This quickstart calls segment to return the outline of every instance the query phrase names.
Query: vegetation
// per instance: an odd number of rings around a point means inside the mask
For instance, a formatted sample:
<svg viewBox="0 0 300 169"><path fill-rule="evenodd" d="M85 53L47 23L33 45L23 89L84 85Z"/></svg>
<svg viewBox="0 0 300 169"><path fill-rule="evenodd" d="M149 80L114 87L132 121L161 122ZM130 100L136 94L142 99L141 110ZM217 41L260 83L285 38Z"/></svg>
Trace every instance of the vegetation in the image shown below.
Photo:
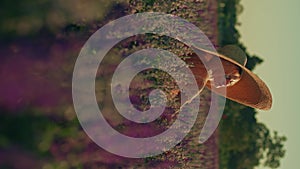
<svg viewBox="0 0 300 169"><path fill-rule="evenodd" d="M279 136L277 132L271 133L269 129L262 123L258 122L255 115L257 114L256 110L228 100L224 113L223 119L220 124L220 130L219 134L220 138L220 168L225 169L252 169L260 164L272 168L278 168L280 165L280 159L284 157L285 153L283 144L287 138L283 136ZM240 36L236 26L240 24L237 21L237 15L241 13L243 8L240 4L240 0L219 0L219 39L220 47L229 44L235 44L245 51L248 59L246 66L248 69L253 70L256 65L260 64L264 61L255 55L251 56L247 51L245 46L239 41Z"/></svg>
<svg viewBox="0 0 300 169"><path fill-rule="evenodd" d="M204 166L209 165L208 156L213 154L204 151L205 146L197 144L188 145L190 140L200 133L191 133L185 141L170 152L158 157L141 160L132 160L109 154L93 143L80 127L73 109L71 97L71 80L73 65L81 46L88 37L102 25L125 14L148 11L157 11L169 13L185 18L202 28L210 24L198 16L209 15L205 2L195 0L176 1L168 0L119 0L115 1L97 0L92 0L85 3L81 1L41 0L30 0L16 1L2 0L0 4L0 45L1 58L0 67L0 78L5 79L0 84L0 126L0 168L30 168L56 169L77 168L99 168L99 166L110 168L125 167L134 165L138 168L160 167L155 162L167 161L171 166L177 165L181 168L185 168L173 162ZM276 169L280 164L280 160L285 154L283 144L286 138L270 131L264 124L258 122L255 117L257 112L253 109L228 100L219 131L220 169L251 169L260 164ZM247 67L252 70L258 64L262 63L262 59L248 54L245 46L239 42L240 36L236 28L237 22L237 16L242 10L238 0L219 0L219 47L228 44L236 44L246 51L248 58ZM109 84L109 79L105 77L124 55L147 46L138 37L130 43L126 41L118 46L108 54L107 67L99 72L96 83L97 83L96 95L99 103L107 103L108 97L104 90ZM146 35L146 42L154 42L152 47L159 46L182 56L190 51L183 45L172 39ZM111 110L108 106L104 108L109 120L119 120L118 116L110 116ZM27 161L21 167L15 161ZM116 128L121 128L126 133L124 126L116 124ZM206 28L207 34L211 35L215 32L209 32L209 28ZM165 90L172 90L175 88L168 88ZM163 78L168 75L165 75L157 78Z"/></svg>

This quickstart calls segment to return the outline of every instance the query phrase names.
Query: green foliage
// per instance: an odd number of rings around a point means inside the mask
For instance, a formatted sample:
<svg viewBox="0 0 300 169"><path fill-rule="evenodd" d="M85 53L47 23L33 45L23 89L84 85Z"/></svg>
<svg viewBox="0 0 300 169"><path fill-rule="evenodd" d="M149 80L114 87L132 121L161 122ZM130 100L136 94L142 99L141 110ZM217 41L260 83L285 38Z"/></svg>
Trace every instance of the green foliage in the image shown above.
<svg viewBox="0 0 300 169"><path fill-rule="evenodd" d="M237 7L237 1L235 0L218 0L219 4L218 13L219 11L218 27L219 25L219 33L218 38L220 47L221 46L223 46L227 44L237 44L239 39L240 35L237 29L236 30L237 16L237 10L236 5Z"/></svg>
<svg viewBox="0 0 300 169"><path fill-rule="evenodd" d="M38 34L41 30L45 30L50 32L55 33L60 30L69 25L75 24L84 25L88 24L95 21L101 21L109 11L113 4L123 1L121 0L108 1L106 0L91 0L84 3L82 1L62 0L24 0L20 1L12 0L4 0L0 2L0 36L5 37L32 36Z"/></svg>
<svg viewBox="0 0 300 169"><path fill-rule="evenodd" d="M283 142L287 139L283 136L279 136L276 131L272 136L268 128L264 124L257 122L255 116L256 112L254 109L240 105L231 101L230 100L227 104L224 114L226 118L221 122L220 127L221 128L220 135L220 141L221 167L225 169L252 169L258 165L262 162L265 166L273 168L279 167L280 159L284 156L285 152L283 148Z"/></svg>
<svg viewBox="0 0 300 169"><path fill-rule="evenodd" d="M44 155L49 156L49 150L55 139L59 139L63 138L74 137L78 129L78 124L77 120L68 121L64 120L56 120L38 113L39 111L31 109L20 111L16 114L11 114L3 109L0 115L0 122L1 126L0 131L0 148L4 148L14 146L19 146L25 149L35 153L39 155Z"/></svg>
<svg viewBox="0 0 300 169"><path fill-rule="evenodd" d="M255 109L244 106L232 101L227 100L223 118L221 122L219 135L220 137L220 145L219 149L220 153L220 168L225 169L251 169L261 164L271 168L278 168L280 165L280 159L284 157L285 152L283 143L287 140L284 136L279 136L276 131L271 135L270 131L264 124L257 122L255 115L257 113ZM262 59L255 55L251 56L247 51L246 47L241 43L239 41L240 35L236 28L237 24L237 15L241 12L243 8L239 3L240 0L219 0L219 42L220 46L224 46L228 44L236 44L247 54L247 62L246 67L252 71L257 65L263 63Z"/></svg>
<svg viewBox="0 0 300 169"><path fill-rule="evenodd" d="M1 126L0 131L0 136L1 140L6 140L6 144L2 144L1 147L4 148L9 146L18 144L27 149L33 151L38 150L37 146L43 137L44 145L48 147L48 143L52 141L51 140L52 134L48 133L50 131L55 130L54 122L43 116L35 116L26 112L22 112L18 115L11 115L4 113L1 114L0 119ZM36 152L39 153L41 152Z"/></svg>
<svg viewBox="0 0 300 169"><path fill-rule="evenodd" d="M273 136L268 135L267 139L265 140L265 144L264 148L265 148L267 152L266 156L266 160L264 161L264 165L267 166L271 168L278 168L280 165L280 159L284 157L285 153L283 142L285 142L287 137L279 136L277 132L275 131L273 135Z"/></svg>

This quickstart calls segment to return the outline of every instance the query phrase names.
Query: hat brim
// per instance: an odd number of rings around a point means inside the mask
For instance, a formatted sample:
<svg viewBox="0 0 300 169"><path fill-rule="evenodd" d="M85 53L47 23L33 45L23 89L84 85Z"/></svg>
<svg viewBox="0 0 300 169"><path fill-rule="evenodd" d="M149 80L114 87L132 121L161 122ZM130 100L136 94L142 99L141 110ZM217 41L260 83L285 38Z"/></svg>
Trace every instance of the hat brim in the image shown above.
<svg viewBox="0 0 300 169"><path fill-rule="evenodd" d="M208 53L221 58L234 64L239 67L243 70L242 72L241 79L235 84L226 88L226 94L224 94L224 89L213 87L215 86L211 85L209 81L206 84L207 87L214 92L232 100L242 104L250 107L264 110L268 110L271 108L272 104L272 96L269 89L265 83L256 75L244 66L233 60L224 55L217 53L205 50L206 49L199 49L201 50Z"/></svg>

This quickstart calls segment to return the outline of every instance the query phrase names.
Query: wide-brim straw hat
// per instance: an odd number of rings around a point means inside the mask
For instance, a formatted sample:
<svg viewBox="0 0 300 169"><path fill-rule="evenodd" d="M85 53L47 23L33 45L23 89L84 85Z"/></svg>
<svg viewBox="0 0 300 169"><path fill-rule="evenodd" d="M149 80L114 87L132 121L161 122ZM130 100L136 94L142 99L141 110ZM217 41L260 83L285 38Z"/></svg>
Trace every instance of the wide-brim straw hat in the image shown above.
<svg viewBox="0 0 300 169"><path fill-rule="evenodd" d="M211 85L209 81L207 82L206 86L214 92L239 103L254 108L265 110L269 110L272 105L272 96L266 84L255 74L245 67L247 58L244 52L238 47L234 45L228 45L223 48L217 53L202 48L194 47L191 48L210 54L210 55L219 57L234 64L242 69L241 78L237 83L231 86L226 87L226 95L224 95L224 89L215 87Z"/></svg>

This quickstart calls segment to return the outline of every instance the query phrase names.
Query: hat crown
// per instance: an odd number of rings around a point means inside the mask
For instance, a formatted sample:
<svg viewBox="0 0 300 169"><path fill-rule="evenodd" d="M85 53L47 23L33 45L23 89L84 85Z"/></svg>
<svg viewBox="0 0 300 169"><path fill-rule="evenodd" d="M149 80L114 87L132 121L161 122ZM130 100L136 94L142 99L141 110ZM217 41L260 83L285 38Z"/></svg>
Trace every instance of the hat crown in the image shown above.
<svg viewBox="0 0 300 169"><path fill-rule="evenodd" d="M226 56L226 57L231 59L244 66L245 66L247 61L247 57L245 53L242 49L235 45L227 45L223 47L218 51L221 54Z"/></svg>

